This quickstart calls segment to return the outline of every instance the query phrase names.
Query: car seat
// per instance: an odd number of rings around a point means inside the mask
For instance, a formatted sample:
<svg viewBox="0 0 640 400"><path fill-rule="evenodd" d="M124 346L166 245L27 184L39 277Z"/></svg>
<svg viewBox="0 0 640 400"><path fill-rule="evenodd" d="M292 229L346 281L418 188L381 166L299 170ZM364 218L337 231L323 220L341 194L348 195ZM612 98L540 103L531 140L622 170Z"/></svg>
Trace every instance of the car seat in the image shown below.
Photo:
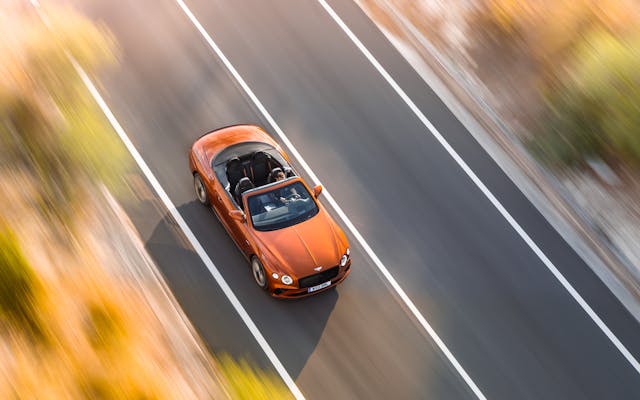
<svg viewBox="0 0 640 400"><path fill-rule="evenodd" d="M242 208L243 208L242 199L242 194L248 190L253 189L254 185L248 177L244 177L240 179L235 188L235 198L238 205Z"/></svg>
<svg viewBox="0 0 640 400"><path fill-rule="evenodd" d="M253 183L257 186L261 186L266 183L271 169L271 165L270 156L266 153L262 151L258 151L253 154L251 162L251 170L253 179Z"/></svg>
<svg viewBox="0 0 640 400"><path fill-rule="evenodd" d="M239 158L240 157L233 157L227 162L226 167L227 178L228 178L230 188L235 188L241 179L246 176L246 172Z"/></svg>

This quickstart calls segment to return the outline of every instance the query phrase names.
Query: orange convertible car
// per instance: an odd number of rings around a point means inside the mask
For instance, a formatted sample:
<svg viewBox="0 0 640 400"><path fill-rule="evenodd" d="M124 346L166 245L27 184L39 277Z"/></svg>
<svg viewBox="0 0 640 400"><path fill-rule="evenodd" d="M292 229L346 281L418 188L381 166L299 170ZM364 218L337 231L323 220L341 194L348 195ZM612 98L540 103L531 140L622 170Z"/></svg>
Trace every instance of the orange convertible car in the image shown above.
<svg viewBox="0 0 640 400"><path fill-rule="evenodd" d="M239 125L220 129L203 136L193 144L189 158L196 196L199 202L207 206L211 205L216 215L241 251L250 262L251 270L257 285L276 297L293 298L314 294L338 284L349 274L351 263L349 245L344 233L317 200L323 187L317 186L312 189L294 171L287 156L276 142L260 127L248 125Z"/></svg>

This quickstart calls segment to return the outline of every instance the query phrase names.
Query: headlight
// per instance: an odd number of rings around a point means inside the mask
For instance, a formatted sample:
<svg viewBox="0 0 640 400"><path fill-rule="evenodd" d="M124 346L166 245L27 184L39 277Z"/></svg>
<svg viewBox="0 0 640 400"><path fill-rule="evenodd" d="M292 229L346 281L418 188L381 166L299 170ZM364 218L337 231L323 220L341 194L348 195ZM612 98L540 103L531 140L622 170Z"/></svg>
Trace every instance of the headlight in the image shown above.
<svg viewBox="0 0 640 400"><path fill-rule="evenodd" d="M277 280L279 277L279 275L278 274L274 272L273 274L272 272L272 275L273 279Z"/></svg>
<svg viewBox="0 0 640 400"><path fill-rule="evenodd" d="M287 285L291 285L293 283L293 279L289 276L287 275L283 275L281 279L283 283Z"/></svg>
<svg viewBox="0 0 640 400"><path fill-rule="evenodd" d="M350 256L350 250L347 246L347 248L345 252L346 255L349 256Z"/></svg>
<svg viewBox="0 0 640 400"><path fill-rule="evenodd" d="M348 260L348 255L346 254L344 255L343 255L340 261L340 266L343 267L345 266Z"/></svg>

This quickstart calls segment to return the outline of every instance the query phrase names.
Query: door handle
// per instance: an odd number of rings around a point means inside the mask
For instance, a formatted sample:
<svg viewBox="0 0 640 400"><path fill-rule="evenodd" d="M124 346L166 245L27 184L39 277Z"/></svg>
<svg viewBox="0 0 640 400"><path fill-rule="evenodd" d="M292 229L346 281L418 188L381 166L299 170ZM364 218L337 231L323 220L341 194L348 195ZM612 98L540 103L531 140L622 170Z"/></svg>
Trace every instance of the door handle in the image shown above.
<svg viewBox="0 0 640 400"><path fill-rule="evenodd" d="M219 195L217 195L217 198L218 202L221 202L222 200L221 196Z"/></svg>

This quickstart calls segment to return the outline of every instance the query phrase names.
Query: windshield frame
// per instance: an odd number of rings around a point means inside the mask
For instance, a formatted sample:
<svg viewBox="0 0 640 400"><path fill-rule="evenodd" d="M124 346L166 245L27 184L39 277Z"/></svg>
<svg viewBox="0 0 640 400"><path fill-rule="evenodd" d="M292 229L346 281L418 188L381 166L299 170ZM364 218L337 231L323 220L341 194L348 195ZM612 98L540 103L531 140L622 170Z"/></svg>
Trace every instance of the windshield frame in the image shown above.
<svg viewBox="0 0 640 400"><path fill-rule="evenodd" d="M292 177L250 190L244 193L242 197L247 223L253 230L260 232L266 232L275 231L293 226L313 218L319 214L321 209L320 205L313 193L313 192L299 176ZM255 196L257 196L293 185L298 182L299 182L307 192L315 207L312 214L308 216L308 212L304 214L305 218L300 219L302 215L287 221L287 224L283 226L273 227L258 227L254 224L249 205L249 199Z"/></svg>

